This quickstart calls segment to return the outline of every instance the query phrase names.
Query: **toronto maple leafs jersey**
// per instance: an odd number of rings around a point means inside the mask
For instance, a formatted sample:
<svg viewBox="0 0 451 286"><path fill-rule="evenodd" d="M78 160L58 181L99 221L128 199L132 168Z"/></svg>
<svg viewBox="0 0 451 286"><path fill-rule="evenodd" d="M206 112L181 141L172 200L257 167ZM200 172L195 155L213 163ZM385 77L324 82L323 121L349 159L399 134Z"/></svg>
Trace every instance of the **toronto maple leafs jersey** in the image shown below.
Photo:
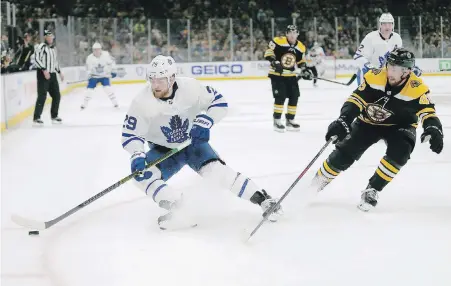
<svg viewBox="0 0 451 286"><path fill-rule="evenodd" d="M228 104L222 94L211 87L202 85L197 79L182 77L177 77L173 87L172 95L168 98L164 99L157 99L153 94L150 84L143 88L139 94L133 100L125 118L122 131L122 147L131 154L138 152L145 152L144 145L147 142L169 148L176 148L182 143L189 139L189 134L194 120L197 115L204 113L213 119L215 124L219 122L227 113Z"/></svg>
<svg viewBox="0 0 451 286"><path fill-rule="evenodd" d="M314 47L309 50L306 57L307 65L307 66L311 67L316 66L321 64L323 59L325 56L325 54L323 48L318 46L319 47Z"/></svg>
<svg viewBox="0 0 451 286"><path fill-rule="evenodd" d="M374 68L382 68L385 63L388 56L390 52L397 48L402 47L402 40L399 34L394 32L391 34L388 40L383 39L379 31L373 31L366 35L359 47L354 56L354 60L357 61L360 68L363 68L364 65L369 62Z"/></svg>
<svg viewBox="0 0 451 286"><path fill-rule="evenodd" d="M110 78L115 65L113 58L110 55L108 51L102 51L100 56L96 57L94 54L90 54L87 58L86 63L86 67L88 74L88 78Z"/></svg>

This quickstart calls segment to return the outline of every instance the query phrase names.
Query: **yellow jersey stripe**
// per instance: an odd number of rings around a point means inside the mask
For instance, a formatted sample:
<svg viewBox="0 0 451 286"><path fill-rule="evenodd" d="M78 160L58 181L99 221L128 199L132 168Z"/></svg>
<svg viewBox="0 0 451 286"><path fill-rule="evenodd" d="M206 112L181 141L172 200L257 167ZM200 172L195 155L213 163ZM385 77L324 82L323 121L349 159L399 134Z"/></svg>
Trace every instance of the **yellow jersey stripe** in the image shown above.
<svg viewBox="0 0 451 286"><path fill-rule="evenodd" d="M288 74L290 73L286 74L282 74L271 71L270 71L267 73L274 75L285 77L294 77L297 75L295 74Z"/></svg>
<svg viewBox="0 0 451 286"><path fill-rule="evenodd" d="M366 101L361 98L360 96L355 93L353 93L352 96L353 96L360 100L362 104L366 106L367 105Z"/></svg>
<svg viewBox="0 0 451 286"><path fill-rule="evenodd" d="M433 108L427 107L429 108L425 108L417 112L416 115L419 116L423 113L434 113L435 111L435 109Z"/></svg>
<svg viewBox="0 0 451 286"><path fill-rule="evenodd" d="M363 106L357 101L354 99L350 98L346 101L349 102L354 103L358 108L359 106L360 111L363 111Z"/></svg>
<svg viewBox="0 0 451 286"><path fill-rule="evenodd" d="M432 114L429 114L423 117L422 119L422 123L428 118L432 117L436 117L438 116L434 113L430 113Z"/></svg>
<svg viewBox="0 0 451 286"><path fill-rule="evenodd" d="M385 159L381 159L382 166L383 164L387 169L396 174L400 171L399 170L387 161Z"/></svg>

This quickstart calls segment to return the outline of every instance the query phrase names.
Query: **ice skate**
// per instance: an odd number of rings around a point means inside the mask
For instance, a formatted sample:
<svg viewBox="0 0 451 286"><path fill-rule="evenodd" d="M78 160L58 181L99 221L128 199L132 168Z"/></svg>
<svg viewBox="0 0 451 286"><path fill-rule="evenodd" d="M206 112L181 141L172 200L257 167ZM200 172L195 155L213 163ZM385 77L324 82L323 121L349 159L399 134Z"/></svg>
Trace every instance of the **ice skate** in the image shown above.
<svg viewBox="0 0 451 286"><path fill-rule="evenodd" d="M282 124L281 119L274 119L274 130L278 132L282 132L281 133L285 132L285 127L283 123Z"/></svg>
<svg viewBox="0 0 451 286"><path fill-rule="evenodd" d="M159 216L157 222L161 230L173 230L186 228L193 227L197 226L197 224L192 222L189 217L180 212L181 206L181 201L171 202L165 200L161 200L159 204L160 207L169 211L169 212L163 215Z"/></svg>
<svg viewBox="0 0 451 286"><path fill-rule="evenodd" d="M51 119L53 124L61 124L62 123L62 119L58 117L55 117Z"/></svg>
<svg viewBox="0 0 451 286"><path fill-rule="evenodd" d="M300 125L296 123L293 119L287 119L286 127L287 131L297 132L300 131Z"/></svg>
<svg viewBox="0 0 451 286"><path fill-rule="evenodd" d="M376 190L370 186L368 186L367 189L362 191L361 200L360 204L358 206L359 209L365 212L367 212L373 209L374 209L377 204L378 194L377 190Z"/></svg>
<svg viewBox="0 0 451 286"><path fill-rule="evenodd" d="M277 200L272 198L269 198L267 199L261 203L261 207L263 211L263 216L265 216L268 211L277 203ZM268 217L268 220L272 222L274 222L278 221L278 220L283 213L281 206L279 204L274 210Z"/></svg>
<svg viewBox="0 0 451 286"><path fill-rule="evenodd" d="M315 189L318 192L322 191L331 181L331 179L329 179L326 177L317 173L313 179L312 180L310 187Z"/></svg>
<svg viewBox="0 0 451 286"><path fill-rule="evenodd" d="M272 198L271 196L267 194L265 190L261 190L254 193L254 195L249 199L252 203L260 205L263 211L263 216L265 216L268 211L277 203L277 200ZM278 219L283 213L281 206L279 204L268 217L268 220L272 222L276 222Z"/></svg>
<svg viewBox="0 0 451 286"><path fill-rule="evenodd" d="M37 127L41 127L44 126L44 122L40 119L37 119L33 120L33 126Z"/></svg>

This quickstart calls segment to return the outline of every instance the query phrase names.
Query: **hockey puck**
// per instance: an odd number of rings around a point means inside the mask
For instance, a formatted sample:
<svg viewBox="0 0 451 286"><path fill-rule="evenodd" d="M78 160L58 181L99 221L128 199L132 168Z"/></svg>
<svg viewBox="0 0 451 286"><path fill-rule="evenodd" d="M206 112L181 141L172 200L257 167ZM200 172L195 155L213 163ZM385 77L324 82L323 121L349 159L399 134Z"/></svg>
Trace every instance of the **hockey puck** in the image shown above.
<svg viewBox="0 0 451 286"><path fill-rule="evenodd" d="M39 231L29 231L29 235L32 236L34 236L39 235Z"/></svg>

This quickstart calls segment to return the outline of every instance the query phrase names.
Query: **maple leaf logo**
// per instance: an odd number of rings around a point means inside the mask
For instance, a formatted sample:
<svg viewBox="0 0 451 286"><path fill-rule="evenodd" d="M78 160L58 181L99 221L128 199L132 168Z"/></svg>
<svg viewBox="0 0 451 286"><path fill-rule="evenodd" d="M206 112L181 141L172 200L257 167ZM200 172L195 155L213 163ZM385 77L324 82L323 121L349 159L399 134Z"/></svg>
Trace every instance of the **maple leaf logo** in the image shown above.
<svg viewBox="0 0 451 286"><path fill-rule="evenodd" d="M380 66L378 67L382 68L384 65L390 54L390 52L387 52L383 55L385 56L379 56L379 60Z"/></svg>
<svg viewBox="0 0 451 286"><path fill-rule="evenodd" d="M173 116L172 116L169 122L169 127L163 126L161 126L161 130L165 136L167 140L168 143L182 143L188 140L188 135L187 131L189 126L189 121L187 118L182 124L182 119L177 115Z"/></svg>

